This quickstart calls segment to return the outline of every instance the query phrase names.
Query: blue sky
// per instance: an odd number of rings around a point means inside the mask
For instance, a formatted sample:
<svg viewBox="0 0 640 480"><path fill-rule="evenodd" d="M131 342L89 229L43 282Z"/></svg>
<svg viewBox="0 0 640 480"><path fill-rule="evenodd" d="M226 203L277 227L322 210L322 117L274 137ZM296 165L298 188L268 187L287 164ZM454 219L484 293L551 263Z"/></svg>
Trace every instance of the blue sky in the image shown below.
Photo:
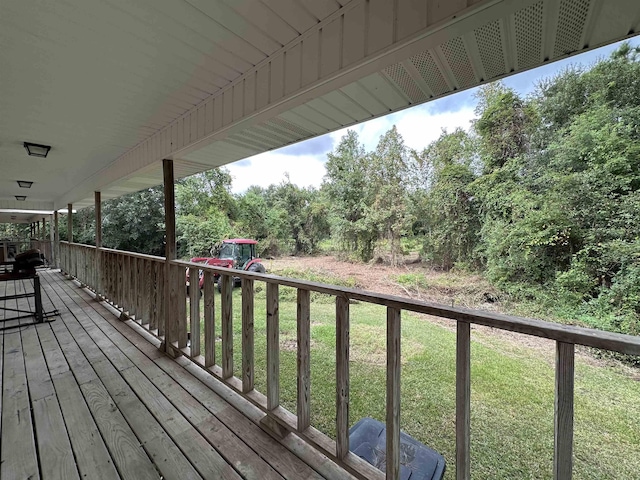
<svg viewBox="0 0 640 480"><path fill-rule="evenodd" d="M282 182L287 173L292 183L302 187L312 186L319 187L326 172L325 165L327 153L331 152L341 137L347 132L343 129L270 152L260 154L226 166L234 178L232 187L233 193L242 193L253 184L263 187ZM451 131L458 127L468 129L474 116L476 87L424 104L368 121L349 128L357 131L361 141L368 150L374 150L380 137L395 124L408 147L421 150L438 137L443 129ZM551 77L568 66L573 64L588 67L601 58L606 57L620 45L616 43L524 72L509 77L503 80L504 84L524 96L532 92L541 79ZM634 46L640 44L640 40L634 38L631 42Z"/></svg>

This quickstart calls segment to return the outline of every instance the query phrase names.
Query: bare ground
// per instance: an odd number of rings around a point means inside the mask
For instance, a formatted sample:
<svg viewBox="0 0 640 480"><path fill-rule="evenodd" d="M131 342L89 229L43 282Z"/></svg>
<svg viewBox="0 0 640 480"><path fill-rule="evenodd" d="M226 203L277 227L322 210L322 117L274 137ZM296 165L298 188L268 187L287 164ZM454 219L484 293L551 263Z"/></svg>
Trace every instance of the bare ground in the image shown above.
<svg viewBox="0 0 640 480"><path fill-rule="evenodd" d="M268 272L278 273L283 270L310 271L317 274L346 281L358 288L373 292L394 295L426 301L509 314L510 313L500 301L500 294L482 276L465 274L458 275L436 271L419 263L416 255L405 257L403 264L398 267L383 263L359 263L344 261L332 256L296 257L283 257L264 261ZM476 325L472 325L474 340L492 348L498 349L508 355L517 353L513 352L513 347L522 347L532 350L552 366L555 359L554 341L542 338ZM615 360L604 360L596 358L586 349L578 348L577 353L585 362L593 365L614 367L640 382L640 372ZM404 274L418 274L428 282L428 289L423 285L399 284L397 277ZM424 315L425 320L432 322L450 330L455 331L455 323L450 320Z"/></svg>

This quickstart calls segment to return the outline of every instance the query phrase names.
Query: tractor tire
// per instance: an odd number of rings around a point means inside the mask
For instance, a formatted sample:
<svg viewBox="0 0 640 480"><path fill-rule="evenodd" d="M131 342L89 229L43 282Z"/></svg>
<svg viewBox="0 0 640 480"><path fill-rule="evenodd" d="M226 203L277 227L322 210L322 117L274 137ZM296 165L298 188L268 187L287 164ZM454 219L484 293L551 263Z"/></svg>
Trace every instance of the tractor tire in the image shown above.
<svg viewBox="0 0 640 480"><path fill-rule="evenodd" d="M266 270L263 264L259 263L254 263L250 265L250 267L246 270L250 272L261 273L266 273Z"/></svg>

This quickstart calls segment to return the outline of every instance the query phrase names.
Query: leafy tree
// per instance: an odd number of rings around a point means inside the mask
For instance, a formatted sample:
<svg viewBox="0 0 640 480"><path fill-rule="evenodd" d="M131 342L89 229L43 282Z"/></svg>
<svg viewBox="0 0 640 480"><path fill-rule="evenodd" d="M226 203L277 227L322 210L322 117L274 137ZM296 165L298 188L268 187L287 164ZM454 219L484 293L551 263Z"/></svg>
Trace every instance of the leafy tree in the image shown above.
<svg viewBox="0 0 640 480"><path fill-rule="evenodd" d="M414 154L420 171L424 176L421 180L422 188L418 188L412 195L415 217L421 219L419 231L424 237L422 253L424 258L440 268L449 269L459 262L472 263L479 232L479 221L477 204L474 200L470 187L476 176L473 170L476 143L468 133L460 128L451 133L445 131L420 154Z"/></svg>
<svg viewBox="0 0 640 480"><path fill-rule="evenodd" d="M155 255L164 255L164 195L162 186L147 189L104 202L102 209L103 226L102 231L103 246L116 249Z"/></svg>
<svg viewBox="0 0 640 480"><path fill-rule="evenodd" d="M360 143L356 131L349 130L341 139L334 151L328 154L326 166L327 172L324 180L323 187L329 201L329 212L332 236L336 241L342 251L356 253L361 260L367 261L372 258L378 232L371 229L372 224L366 220L367 208L372 202L372 190L370 182L370 165L364 147Z"/></svg>

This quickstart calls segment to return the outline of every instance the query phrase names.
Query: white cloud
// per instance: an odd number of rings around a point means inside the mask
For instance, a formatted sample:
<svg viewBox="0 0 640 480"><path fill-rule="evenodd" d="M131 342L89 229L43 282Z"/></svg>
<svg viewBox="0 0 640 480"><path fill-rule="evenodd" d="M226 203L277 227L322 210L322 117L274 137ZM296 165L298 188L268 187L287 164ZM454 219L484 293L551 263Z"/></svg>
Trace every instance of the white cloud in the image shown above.
<svg viewBox="0 0 640 480"><path fill-rule="evenodd" d="M474 116L473 107L466 107L456 111L445 111L433 113L427 104L365 122L350 128L358 132L360 140L368 151L375 149L380 137L395 124L409 148L421 150L440 136L442 129L452 131L456 128L468 129ZM291 182L301 187L319 187L326 172L325 164L327 152L311 155L295 155L279 153L275 151L260 154L242 161L227 165L233 177L232 189L234 193L241 193L247 190L250 186L257 185L265 188L272 184L278 184L284 180L285 172L289 174ZM347 130L343 129L328 134L333 140L332 144L337 143Z"/></svg>
<svg viewBox="0 0 640 480"><path fill-rule="evenodd" d="M247 190L250 186L257 185L265 188L272 184L277 184L285 180L285 173L289 174L291 182L301 187L306 187L310 186L319 187L326 172L325 166L326 154L293 156L275 151L263 153L242 161L226 165L233 177L232 189L233 193L241 193Z"/></svg>

